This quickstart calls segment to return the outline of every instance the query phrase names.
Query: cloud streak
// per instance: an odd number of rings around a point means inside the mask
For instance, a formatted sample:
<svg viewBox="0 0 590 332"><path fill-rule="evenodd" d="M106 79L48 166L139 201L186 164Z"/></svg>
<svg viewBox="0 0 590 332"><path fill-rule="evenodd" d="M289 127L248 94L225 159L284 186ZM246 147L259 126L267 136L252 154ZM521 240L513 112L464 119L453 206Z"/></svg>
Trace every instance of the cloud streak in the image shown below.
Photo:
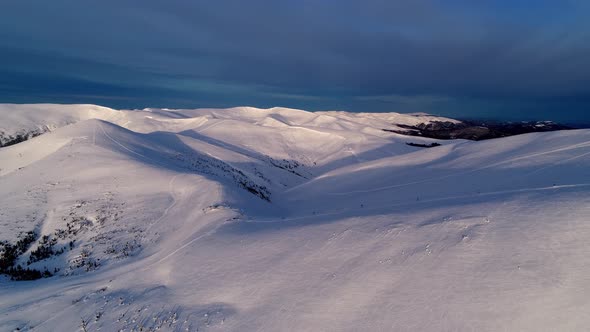
<svg viewBox="0 0 590 332"><path fill-rule="evenodd" d="M590 28L583 15L590 7L582 1L538 1L533 8L529 1L518 0L483 3L462 0L364 1L215 1L105 1L89 3L66 0L9 2L0 11L0 86L12 86L0 91L0 101L45 101L46 96L79 95L82 103L87 96L112 96L110 106L127 107L159 106L180 107L249 105L262 106L283 105L310 109L339 108L356 111L415 111L422 106L425 110L456 113L460 116L522 117L541 116L570 121L589 120L585 114L590 105L590 46L587 42Z"/></svg>

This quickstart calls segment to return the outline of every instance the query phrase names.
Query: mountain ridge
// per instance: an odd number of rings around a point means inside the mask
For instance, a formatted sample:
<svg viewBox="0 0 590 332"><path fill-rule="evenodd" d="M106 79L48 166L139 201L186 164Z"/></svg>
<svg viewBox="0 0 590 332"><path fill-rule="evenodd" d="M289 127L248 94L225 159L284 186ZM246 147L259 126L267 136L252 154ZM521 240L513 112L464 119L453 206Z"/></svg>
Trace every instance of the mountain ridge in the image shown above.
<svg viewBox="0 0 590 332"><path fill-rule="evenodd" d="M33 281L12 281L0 275L0 330L77 330L83 324L88 331L105 330L323 330L328 331L393 330L579 330L589 323L585 266L590 266L584 249L590 234L587 218L590 201L590 129L525 134L483 141L445 140L406 136L380 130L398 115L331 113L312 113L290 109L176 110L152 109L144 111L82 110L76 105L65 111L56 106L29 108L25 104L18 119L0 108L1 126L50 120L64 125L29 140L0 149L0 254L19 247L11 265L53 275ZM93 115L68 124L63 119L68 112ZM428 149L406 145L411 142L442 145ZM11 271L10 275L37 278L29 272Z"/></svg>

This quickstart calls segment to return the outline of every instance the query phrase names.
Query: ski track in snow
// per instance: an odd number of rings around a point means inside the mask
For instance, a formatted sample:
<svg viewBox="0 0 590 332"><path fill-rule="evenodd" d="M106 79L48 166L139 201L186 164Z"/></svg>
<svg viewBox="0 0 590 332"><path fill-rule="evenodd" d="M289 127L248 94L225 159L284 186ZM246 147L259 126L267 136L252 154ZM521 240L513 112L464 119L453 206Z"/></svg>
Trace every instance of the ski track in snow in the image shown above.
<svg viewBox="0 0 590 332"><path fill-rule="evenodd" d="M128 148L112 137L107 133L101 123L99 125L102 131L106 138L107 138L111 141L125 150L133 154L143 158L147 160L155 162L159 164L162 164L157 161L156 161Z"/></svg>
<svg viewBox="0 0 590 332"><path fill-rule="evenodd" d="M251 219L245 221L253 223L259 222L263 223L292 221L314 219L321 217L343 215L349 214L352 212L357 212L382 211L386 211L391 208L406 206L423 205L429 203L462 199L477 197L491 196L520 193L537 192L574 188L581 188L590 187L590 183L582 183L580 184L558 185L545 187L527 188L485 192L480 192L462 195L449 196L427 199L422 199L415 201L388 204L384 205L358 208L348 208L340 209L336 212L320 213L313 214L289 218L274 218L265 220L263 219ZM373 191L360 192L363 193L369 193Z"/></svg>
<svg viewBox="0 0 590 332"><path fill-rule="evenodd" d="M221 223L223 224L215 225L210 229L206 231L202 234L197 236L179 247L165 256L161 258L155 262L147 266L144 270L147 270L169 259L184 249L193 244L197 241L206 237L213 235L220 227L224 225L224 223Z"/></svg>
<svg viewBox="0 0 590 332"><path fill-rule="evenodd" d="M485 170L502 165L513 163L513 162L540 156L560 152L562 152L583 147L590 146L590 143L582 143L563 148L557 149L541 153L531 154L507 160L473 169L454 173L438 177L435 177L422 180L387 186L380 187L366 190L361 190L342 192L329 192L326 194L340 196L375 192L420 184L456 177ZM583 157L590 154L589 152L575 156L559 162L563 163ZM556 166L556 164L552 164L541 168L528 174L531 175L546 169Z"/></svg>
<svg viewBox="0 0 590 332"><path fill-rule="evenodd" d="M160 223L163 219L165 219L169 211L176 205L177 201L176 196L173 189L173 184L176 179L181 174L177 174L173 176L172 176L168 184L168 192L172 200L171 204L165 209L160 217L146 228L146 233L148 233L151 229L153 227Z"/></svg>

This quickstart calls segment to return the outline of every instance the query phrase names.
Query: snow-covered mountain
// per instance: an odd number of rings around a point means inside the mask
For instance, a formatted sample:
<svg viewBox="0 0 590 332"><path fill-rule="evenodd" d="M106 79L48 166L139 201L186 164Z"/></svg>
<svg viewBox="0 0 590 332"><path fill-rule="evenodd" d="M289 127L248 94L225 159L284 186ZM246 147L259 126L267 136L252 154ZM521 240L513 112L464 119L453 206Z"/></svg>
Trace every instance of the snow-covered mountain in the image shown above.
<svg viewBox="0 0 590 332"><path fill-rule="evenodd" d="M421 114L312 112L283 108L261 109L250 108L178 110L159 109L117 110L91 105L42 105L0 105L0 143L11 146L0 147L0 268L17 279L43 278L31 281L11 281L7 274L0 278L0 330L71 331L359 331L581 331L590 324L590 284L588 280L590 223L590 129L528 134L479 142L410 137L383 130L427 123L458 121ZM410 147L405 143L442 144L433 148Z"/></svg>

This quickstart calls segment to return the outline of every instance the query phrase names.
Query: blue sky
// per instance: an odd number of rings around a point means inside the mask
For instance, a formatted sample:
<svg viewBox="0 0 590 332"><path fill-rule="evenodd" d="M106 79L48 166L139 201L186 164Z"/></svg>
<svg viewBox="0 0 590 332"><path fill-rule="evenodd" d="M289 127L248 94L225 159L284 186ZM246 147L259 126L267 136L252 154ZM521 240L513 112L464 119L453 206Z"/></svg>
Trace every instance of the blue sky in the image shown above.
<svg viewBox="0 0 590 332"><path fill-rule="evenodd" d="M426 112L464 118L488 118L514 120L538 119L590 123L590 2L578 0L545 1L387 0L213 1L84 1L55 0L51 1L5 1L0 11L0 102L36 102L93 103L120 108L171 107L283 106L315 110Z"/></svg>

